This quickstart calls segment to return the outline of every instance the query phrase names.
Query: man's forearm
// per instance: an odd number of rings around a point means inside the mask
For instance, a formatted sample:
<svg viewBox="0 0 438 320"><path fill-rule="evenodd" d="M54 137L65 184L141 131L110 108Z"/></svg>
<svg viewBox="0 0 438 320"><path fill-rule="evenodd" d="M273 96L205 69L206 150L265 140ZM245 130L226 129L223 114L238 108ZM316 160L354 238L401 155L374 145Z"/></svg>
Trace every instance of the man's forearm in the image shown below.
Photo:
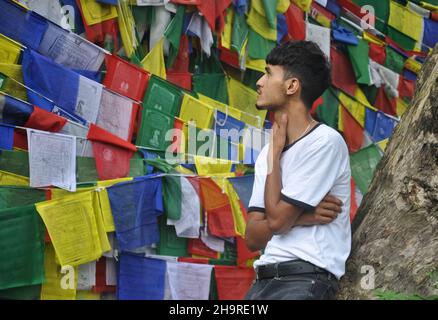
<svg viewBox="0 0 438 320"><path fill-rule="evenodd" d="M265 203L265 210L267 222L269 227L274 234L281 234L289 231L301 214L302 210L295 208L289 204L281 201L281 189L282 187L280 169L280 154L275 154L274 152L270 168L268 168L270 171L266 178L264 199Z"/></svg>

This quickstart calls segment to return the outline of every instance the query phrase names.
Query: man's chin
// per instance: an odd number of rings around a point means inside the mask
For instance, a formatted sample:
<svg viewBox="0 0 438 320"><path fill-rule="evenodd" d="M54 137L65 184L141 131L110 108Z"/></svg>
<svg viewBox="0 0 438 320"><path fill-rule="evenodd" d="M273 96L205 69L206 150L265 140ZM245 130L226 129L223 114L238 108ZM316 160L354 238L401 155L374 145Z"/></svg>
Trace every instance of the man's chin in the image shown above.
<svg viewBox="0 0 438 320"><path fill-rule="evenodd" d="M262 105L256 104L256 109L259 110L268 110L270 109L269 106Z"/></svg>

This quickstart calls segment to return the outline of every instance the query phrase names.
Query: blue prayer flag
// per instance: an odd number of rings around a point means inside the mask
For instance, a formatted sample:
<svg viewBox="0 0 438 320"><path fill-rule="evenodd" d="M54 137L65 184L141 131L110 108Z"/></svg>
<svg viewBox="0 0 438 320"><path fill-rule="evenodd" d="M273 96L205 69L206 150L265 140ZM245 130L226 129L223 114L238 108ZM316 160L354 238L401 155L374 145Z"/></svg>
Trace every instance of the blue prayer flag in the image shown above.
<svg viewBox="0 0 438 320"><path fill-rule="evenodd" d="M1 124L0 125L0 149L7 150L11 150L14 148L13 147L14 127L9 126Z"/></svg>
<svg viewBox="0 0 438 320"><path fill-rule="evenodd" d="M119 261L119 267L117 291L118 300L164 300L164 290L166 270L166 262L162 260L147 258L126 253L121 253Z"/></svg>
<svg viewBox="0 0 438 320"><path fill-rule="evenodd" d="M251 198L254 181L254 175L246 175L244 176L229 178L228 179L233 186L240 199L244 205L245 209L248 209L250 198Z"/></svg>
<svg viewBox="0 0 438 320"><path fill-rule="evenodd" d="M32 89L50 99L57 105L70 113L75 113L76 103L79 86L79 75L68 69L31 50L25 50L22 64L23 76L25 84ZM54 105L34 92L28 90L28 97L30 102L48 111L52 110Z"/></svg>
<svg viewBox="0 0 438 320"><path fill-rule="evenodd" d="M116 184L107 189L114 220L116 235L120 249L127 250L139 248L148 245L159 242L159 234L157 221L157 217L163 213L162 192L162 183L161 178L154 175L137 178L131 181Z"/></svg>
<svg viewBox="0 0 438 320"><path fill-rule="evenodd" d="M37 49L47 28L48 24L44 18L33 12L27 10L21 6L11 1L0 0L0 33L28 47L28 48Z"/></svg>
<svg viewBox="0 0 438 320"><path fill-rule="evenodd" d="M28 104L13 97L9 96L0 95L0 122L5 124L21 126L24 126L34 109L32 105Z"/></svg>

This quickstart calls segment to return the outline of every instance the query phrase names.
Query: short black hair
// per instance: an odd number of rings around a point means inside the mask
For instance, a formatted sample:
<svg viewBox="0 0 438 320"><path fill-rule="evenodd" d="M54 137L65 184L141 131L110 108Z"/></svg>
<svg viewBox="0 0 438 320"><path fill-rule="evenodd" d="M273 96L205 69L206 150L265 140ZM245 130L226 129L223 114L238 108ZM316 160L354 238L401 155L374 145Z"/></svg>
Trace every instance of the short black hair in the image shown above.
<svg viewBox="0 0 438 320"><path fill-rule="evenodd" d="M273 49L268 55L266 59L267 64L282 66L285 72L285 80L294 77L299 79L302 87L301 94L301 98L304 104L310 109L316 99L318 99L329 86L331 82L330 69L330 65L326 55L321 50L316 43L309 41L289 41L281 44Z"/></svg>

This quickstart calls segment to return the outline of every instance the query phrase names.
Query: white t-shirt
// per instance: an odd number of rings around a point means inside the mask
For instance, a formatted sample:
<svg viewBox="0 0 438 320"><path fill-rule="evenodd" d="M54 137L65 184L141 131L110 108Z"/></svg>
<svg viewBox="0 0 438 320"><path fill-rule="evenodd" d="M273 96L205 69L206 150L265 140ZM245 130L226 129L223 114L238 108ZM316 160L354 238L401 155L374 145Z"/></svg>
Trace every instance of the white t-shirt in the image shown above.
<svg viewBox="0 0 438 320"><path fill-rule="evenodd" d="M339 279L345 272L345 264L351 250L351 231L349 215L350 207L350 170L348 149L341 135L335 130L323 124L318 124L309 133L285 148L280 160L282 185L281 199L306 210L313 210L328 193L338 198L343 202L342 211L335 220L326 225L300 226L293 227L288 233L273 236L267 245L262 256L254 263L254 267L262 265L298 259L307 261L332 273ZM267 169L267 157L269 145L266 145L260 153L255 165L255 178L252 195L250 201L248 211L257 211L264 212L264 193Z"/></svg>

